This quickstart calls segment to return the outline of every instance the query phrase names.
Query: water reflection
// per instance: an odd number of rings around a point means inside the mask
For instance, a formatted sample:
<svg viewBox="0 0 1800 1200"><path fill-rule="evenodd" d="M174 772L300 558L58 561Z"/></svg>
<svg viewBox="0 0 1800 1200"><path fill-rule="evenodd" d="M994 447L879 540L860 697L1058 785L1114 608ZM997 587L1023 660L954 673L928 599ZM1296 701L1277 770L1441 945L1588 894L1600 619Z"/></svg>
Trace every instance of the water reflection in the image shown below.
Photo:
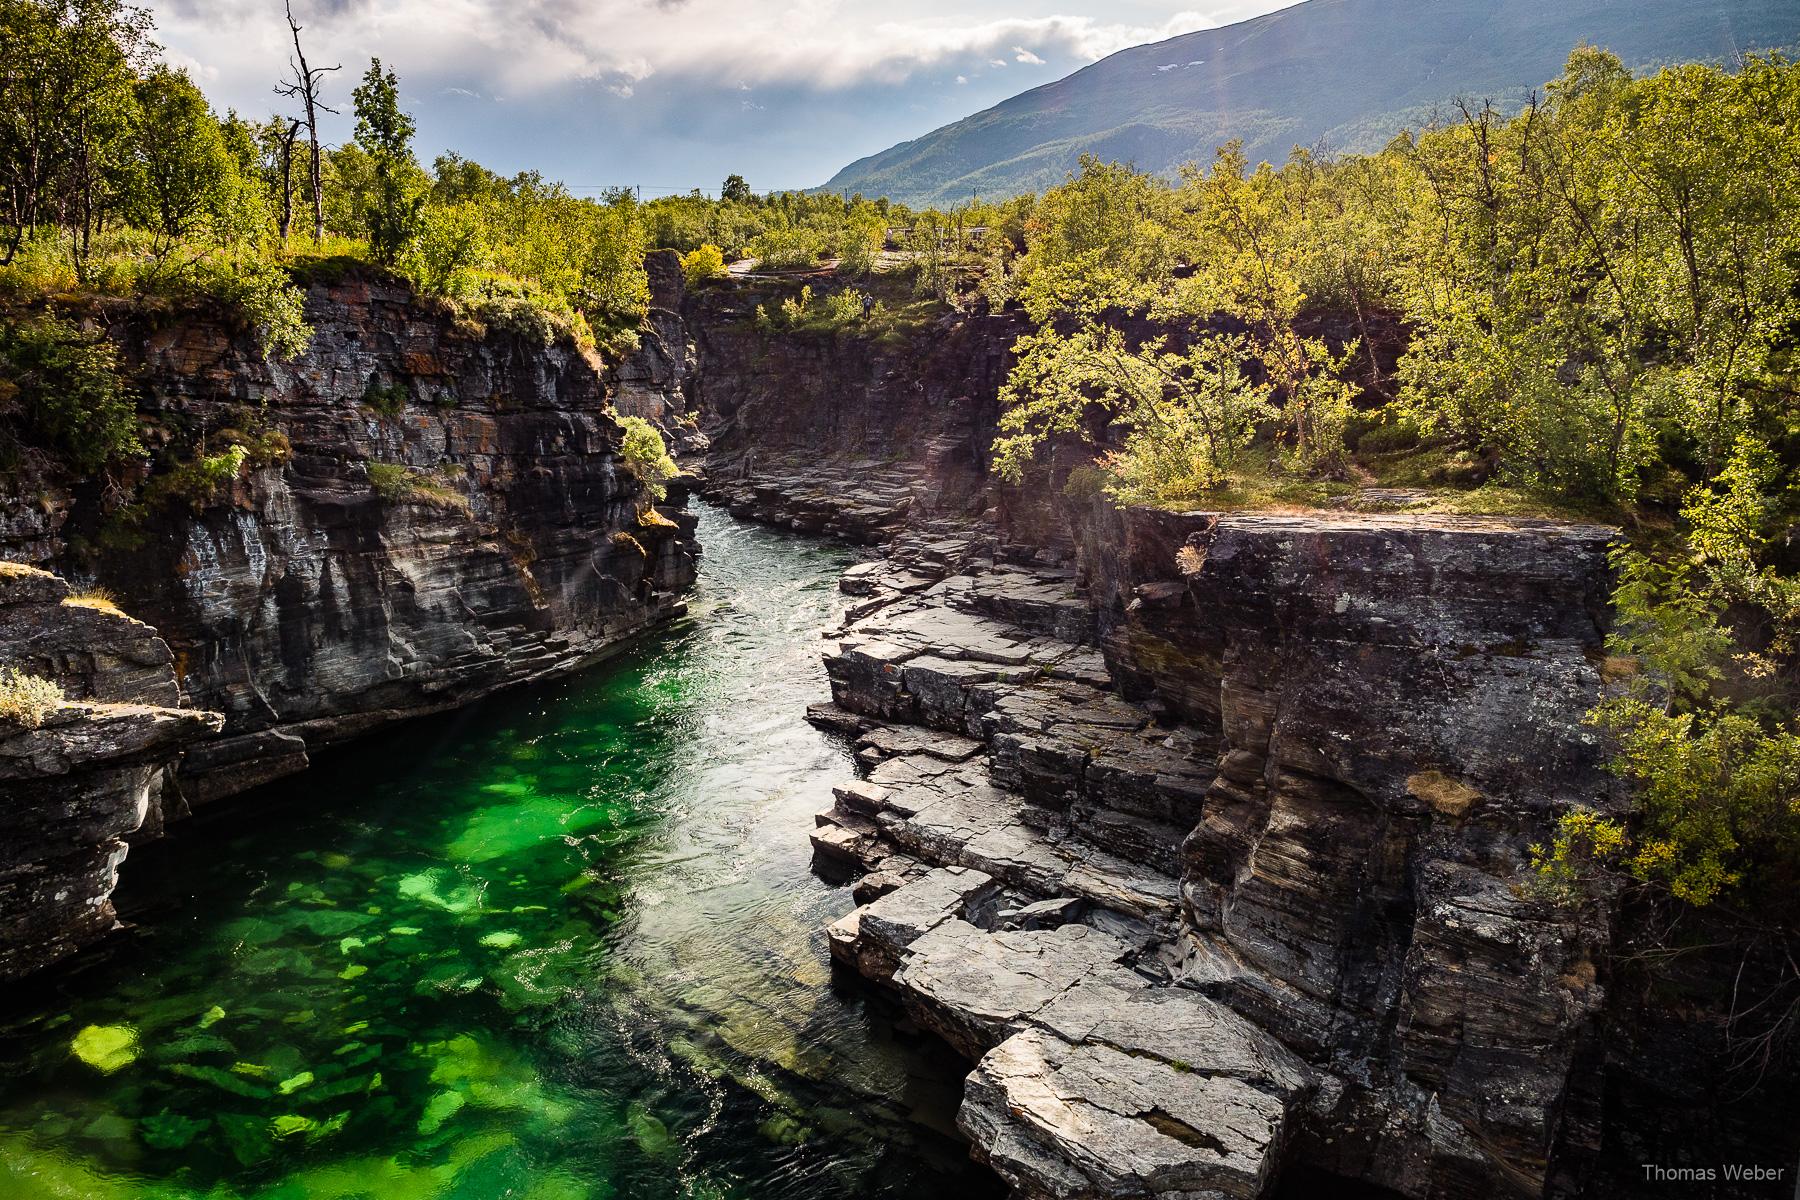
<svg viewBox="0 0 1800 1200"><path fill-rule="evenodd" d="M815 630L832 615L843 552L738 524L709 509L701 522L707 555L688 624L655 645L590 674L390 734L133 856L120 902L139 924L105 956L15 999L0 1040L0 1196L494 1199L995 1195L947 1133L962 1069L943 1049L829 983L821 926L848 903L809 875L807 830L850 764L843 751L801 721L804 705L825 695Z"/></svg>

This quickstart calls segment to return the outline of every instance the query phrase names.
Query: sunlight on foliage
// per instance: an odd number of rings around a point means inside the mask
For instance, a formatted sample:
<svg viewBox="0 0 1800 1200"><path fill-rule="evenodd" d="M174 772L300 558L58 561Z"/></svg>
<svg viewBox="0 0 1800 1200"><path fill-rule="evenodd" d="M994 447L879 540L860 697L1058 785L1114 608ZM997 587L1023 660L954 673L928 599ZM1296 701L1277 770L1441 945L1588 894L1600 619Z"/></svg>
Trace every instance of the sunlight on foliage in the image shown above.
<svg viewBox="0 0 1800 1200"><path fill-rule="evenodd" d="M32 675L9 666L0 672L0 721L4 721L29 729L39 728L46 717L64 701L61 687L53 681Z"/></svg>
<svg viewBox="0 0 1800 1200"><path fill-rule="evenodd" d="M625 466L645 484L654 500L662 501L667 495L666 481L679 473L679 468L668 452L661 433L645 419L633 416L621 416L616 418L623 431L620 454Z"/></svg>

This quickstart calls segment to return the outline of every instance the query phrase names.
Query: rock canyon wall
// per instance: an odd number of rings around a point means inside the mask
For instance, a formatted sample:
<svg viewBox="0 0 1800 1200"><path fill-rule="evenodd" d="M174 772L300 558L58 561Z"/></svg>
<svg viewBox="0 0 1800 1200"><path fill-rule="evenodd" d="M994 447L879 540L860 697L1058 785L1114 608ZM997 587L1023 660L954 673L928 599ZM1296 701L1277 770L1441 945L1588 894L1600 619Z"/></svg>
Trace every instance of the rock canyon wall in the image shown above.
<svg viewBox="0 0 1800 1200"><path fill-rule="evenodd" d="M127 850L125 837L162 818L177 793L172 779L184 750L219 733L222 717L184 706L171 651L155 630L105 605L74 597L66 580L33 567L0 564L0 662L58 685L64 698L27 721L0 723L0 982L22 977L99 940L117 925L110 897Z"/></svg>
<svg viewBox="0 0 1800 1200"><path fill-rule="evenodd" d="M122 834L298 770L319 750L405 718L454 708L505 687L581 668L679 612L699 554L680 482L658 503L622 462L612 399L666 387L677 410L683 346L652 323L634 355L610 366L565 336L472 321L381 274L353 268L314 282L307 295L312 344L290 363L265 356L254 336L222 316L96 306L77 315L118 344L153 451L169 450L135 503L123 507L104 485L39 463L1 503L0 546L10 562L59 570L119 597L139 623L95 682L68 690L70 696L212 711L212 729L196 732L194 717L61 713L41 730L13 736L6 754L40 761L50 738L100 739L94 762L118 760L121 771L35 785L37 794L105 814L15 807L13 856L78 854L86 865L82 890L9 894L3 909L71 948L111 921L105 901ZM38 663L33 645L82 641L102 617L48 600L30 609L38 641L0 647L8 666ZM236 446L243 455L214 479L181 472ZM179 741L186 754L157 755Z"/></svg>
<svg viewBox="0 0 1800 1200"><path fill-rule="evenodd" d="M1584 716L1606 691L1612 529L1555 522L1332 512L1294 514L1122 511L1063 484L1092 451L1066 443L1029 487L1006 488L985 471L1015 318L948 316L901 352L855 337L787 345L747 323L759 284L698 291L685 306L697 351L691 395L712 445L707 487L743 516L885 545L885 557L845 576L848 616L824 651L835 698L814 719L854 739L862 778L844 783L813 838L818 869L854 883L857 908L829 931L835 958L885 987L974 1063L960 1120L975 1152L1025 1197L1252 1196L1364 1187L1410 1197L1649 1194L1640 1163L1735 1155L1779 1166L1800 1152L1800 1135L1766 1116L1784 1086L1769 1076L1734 1094L1723 1062L1730 986L1699 968L1682 971L1685 1000L1660 1002L1635 953L1664 913L1606 892L1578 909L1556 906L1536 890L1528 852L1575 803L1614 813L1627 803Z"/></svg>
<svg viewBox="0 0 1800 1200"><path fill-rule="evenodd" d="M1121 511L1066 484L1084 449L1065 445L1029 487L1002 487L987 470L1017 314L949 314L905 335L766 330L753 317L793 285L739 278L685 291L670 255L652 260L653 308L638 352L607 366L569 341L476 327L384 278L356 272L311 287L312 349L293 363L271 363L227 323L97 312L143 384L142 409L170 440L231 436L257 456L218 493L151 507L128 530L106 525L94 482L45 477L7 499L0 522L7 558L97 579L151 625L63 612L66 585L30 571L5 584L0 629L28 630L0 650L61 681L75 705L4 746L22 821L0 882L44 921L5 937L50 948L0 963L16 971L88 941L112 921L104 900L125 832L301 767L318 747L588 662L677 610L697 555L680 485L659 505L622 465L609 403L661 425L706 493L738 515L884 548L845 576L846 621L824 644L834 701L813 716L854 741L861 777L844 781L813 837L819 868L853 882L856 907L829 931L834 958L884 987L972 1062L960 1123L975 1153L1026 1198L1261 1196L1306 1179L1412 1197L1641 1194L1631 1165L1646 1152L1792 1161L1800 1139L1769 1098L1793 1082L1780 1066L1743 1089L1722 1065L1727 972L1689 969L1673 1002L1626 962L1657 917L1639 900L1603 893L1579 910L1555 906L1533 889L1528 854L1573 803L1615 812L1625 803L1585 714L1605 692L1609 529L1575 524L1388 514ZM74 785L68 744L118 730ZM80 882L49 905L53 878Z"/></svg>
<svg viewBox="0 0 1800 1200"><path fill-rule="evenodd" d="M91 481L47 478L11 498L6 556L88 577L128 602L171 645L182 686L196 705L225 714L227 735L187 756L183 787L194 803L221 797L305 766L308 752L408 716L452 708L502 687L577 668L680 609L679 594L694 577L697 550L679 486L659 505L619 460L620 429L606 411L622 375L660 379L669 352L653 329L630 361L612 370L566 337L480 326L374 272L354 270L310 287L306 313L316 329L308 350L290 363L268 358L248 333L205 316L92 313L119 345L154 437L248 447L245 466L215 487L108 514Z"/></svg>

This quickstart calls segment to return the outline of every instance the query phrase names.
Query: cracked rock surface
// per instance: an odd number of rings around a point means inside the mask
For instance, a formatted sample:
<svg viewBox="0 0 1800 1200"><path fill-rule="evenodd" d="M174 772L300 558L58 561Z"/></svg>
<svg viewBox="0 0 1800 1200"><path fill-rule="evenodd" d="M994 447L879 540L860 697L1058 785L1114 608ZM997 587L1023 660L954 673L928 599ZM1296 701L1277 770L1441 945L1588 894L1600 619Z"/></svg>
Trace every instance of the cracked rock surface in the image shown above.
<svg viewBox="0 0 1800 1200"><path fill-rule="evenodd" d="M1524 897L1525 848L1570 801L1613 802L1580 716L1599 694L1597 595L1608 533L1579 527L1373 516L1268 519L1145 513L1082 538L1075 565L1002 546L978 524L921 520L893 539L887 557L846 574L847 621L826 637L833 702L813 719L854 739L862 778L839 787L813 838L820 870L856 878L864 904L830 930L834 956L899 993L909 1013L975 1062L959 1121L978 1156L1027 1198L1264 1196L1290 1160L1420 1197L1485 1197L1505 1179L1545 1179L1571 1078L1603 994L1589 965L1605 953L1606 927Z"/></svg>

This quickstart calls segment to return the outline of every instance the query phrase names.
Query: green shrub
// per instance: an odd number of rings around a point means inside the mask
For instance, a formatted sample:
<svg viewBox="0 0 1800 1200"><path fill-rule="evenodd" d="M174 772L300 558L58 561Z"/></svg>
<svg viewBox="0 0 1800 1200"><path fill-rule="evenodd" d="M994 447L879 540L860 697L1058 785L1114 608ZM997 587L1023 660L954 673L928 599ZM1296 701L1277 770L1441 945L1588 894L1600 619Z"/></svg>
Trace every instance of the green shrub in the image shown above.
<svg viewBox="0 0 1800 1200"><path fill-rule="evenodd" d="M0 413L12 419L14 440L52 452L79 472L92 473L119 459L141 455L135 402L119 373L115 347L101 336L88 334L67 321L48 315L34 319L0 323Z"/></svg>
<svg viewBox="0 0 1800 1200"><path fill-rule="evenodd" d="M759 267L772 270L809 268L816 266L826 249L825 240L820 234L810 229L794 227L767 230L752 239L749 248Z"/></svg>
<svg viewBox="0 0 1800 1200"><path fill-rule="evenodd" d="M64 236L58 229L40 228L22 240L11 262L0 268L0 293L20 301L71 292L77 289L79 281L71 263Z"/></svg>
<svg viewBox="0 0 1800 1200"><path fill-rule="evenodd" d="M1553 846L1531 848L1539 878L1550 891L1577 898L1587 893L1586 876L1608 867L1663 887L1689 905L1706 905L1737 892L1741 903L1792 914L1793 881L1800 876L1800 725L1784 670L1800 642L1800 579L1777 568L1793 517L1786 471L1765 443L1748 436L1739 439L1713 483L1690 490L1680 514L1687 527L1685 553L1662 562L1626 545L1614 548L1614 625L1606 646L1612 655L1602 672L1614 685L1589 717L1612 741L1611 769L1632 784L1635 812L1626 821L1575 810L1561 818Z"/></svg>
<svg viewBox="0 0 1800 1200"><path fill-rule="evenodd" d="M827 324L833 327L840 327L861 320L863 315L864 294L854 289L846 289L832 294L827 298L823 307L822 317Z"/></svg>
<svg viewBox="0 0 1800 1200"><path fill-rule="evenodd" d="M283 464L292 457L292 448L290 440L284 432L274 429L264 430L254 433L248 433L229 427L220 430L210 438L213 443L224 446L241 446L246 452L246 460L251 467L256 468Z"/></svg>
<svg viewBox="0 0 1800 1200"><path fill-rule="evenodd" d="M491 330L545 346L552 345L561 329L554 317L540 305L527 300L494 300L484 306L480 314Z"/></svg>
<svg viewBox="0 0 1800 1200"><path fill-rule="evenodd" d="M766 306L758 306L755 317L756 329L765 335L781 332L828 334L849 328L868 324L877 318L885 319L889 314L883 305L872 304L865 318L866 294L853 288L833 292L816 302L811 285L806 285L795 295L784 298L772 313Z"/></svg>
<svg viewBox="0 0 1800 1200"><path fill-rule="evenodd" d="M244 445L230 445L217 454L197 453L193 459L179 463L170 470L152 477L143 489L143 502L146 507L154 507L175 500L185 501L196 514L214 505L240 476L250 458L250 451Z"/></svg>
<svg viewBox="0 0 1800 1200"><path fill-rule="evenodd" d="M1417 425L1411 420L1402 417L1385 421L1365 427L1355 438L1353 445L1356 453L1374 455L1399 452L1415 448L1419 443L1421 435Z"/></svg>
<svg viewBox="0 0 1800 1200"><path fill-rule="evenodd" d="M383 417L390 418L398 416L404 409L410 394L404 384L397 382L381 384L372 376L365 389L362 403Z"/></svg>
<svg viewBox="0 0 1800 1200"><path fill-rule="evenodd" d="M784 298L779 305L780 322L784 327L795 328L804 323L810 315L810 307L813 295L810 285L805 285L797 297Z"/></svg>
<svg viewBox="0 0 1800 1200"><path fill-rule="evenodd" d="M6 721L28 729L38 728L46 716L63 702L64 696L61 688L57 683L9 667L0 672L0 721Z"/></svg>
<svg viewBox="0 0 1800 1200"><path fill-rule="evenodd" d="M1052 326L1021 338L1016 345L1017 362L1002 392L1001 436L994 441L996 471L1009 482L1019 483L1038 448L1049 438L1085 434L1084 423L1095 408L1105 412L1125 433L1116 450L1103 458L1109 496L1124 503L1156 504L1188 500L1227 483L1260 424L1272 416L1271 386L1250 373L1251 346L1243 336L1210 334L1179 352L1168 350L1166 337L1132 346L1118 330L1096 325L1065 336Z"/></svg>
<svg viewBox="0 0 1800 1200"><path fill-rule="evenodd" d="M586 315L572 304L569 297L531 281L485 273L471 281L452 304L468 334L477 337L510 335L545 347L566 336L585 348L593 348L597 342ZM618 331L607 326L608 339L616 338Z"/></svg>
<svg viewBox="0 0 1800 1200"><path fill-rule="evenodd" d="M1083 465L1070 470L1061 491L1065 498L1076 503L1091 503L1103 494L1109 479L1107 472L1093 465Z"/></svg>
<svg viewBox="0 0 1800 1200"><path fill-rule="evenodd" d="M196 288L235 309L245 322L256 331L263 352L270 357L291 361L306 352L314 330L305 318L305 293L279 265L265 259L253 258L227 263L209 263L196 275Z"/></svg>
<svg viewBox="0 0 1800 1200"><path fill-rule="evenodd" d="M484 233L478 210L472 205L431 206L424 210L417 236L409 243L402 257L402 270L419 290L427 294L453 297L463 295L473 284L474 274L486 257Z"/></svg>
<svg viewBox="0 0 1800 1200"><path fill-rule="evenodd" d="M645 419L632 416L622 416L616 418L623 431L620 453L625 466L645 484L654 499L660 501L666 497L665 481L678 473L679 468L668 452L661 433Z"/></svg>
<svg viewBox="0 0 1800 1200"><path fill-rule="evenodd" d="M719 248L709 243L705 243L682 257L681 265L684 276L689 286L696 286L710 279L717 278L726 274L724 255Z"/></svg>

